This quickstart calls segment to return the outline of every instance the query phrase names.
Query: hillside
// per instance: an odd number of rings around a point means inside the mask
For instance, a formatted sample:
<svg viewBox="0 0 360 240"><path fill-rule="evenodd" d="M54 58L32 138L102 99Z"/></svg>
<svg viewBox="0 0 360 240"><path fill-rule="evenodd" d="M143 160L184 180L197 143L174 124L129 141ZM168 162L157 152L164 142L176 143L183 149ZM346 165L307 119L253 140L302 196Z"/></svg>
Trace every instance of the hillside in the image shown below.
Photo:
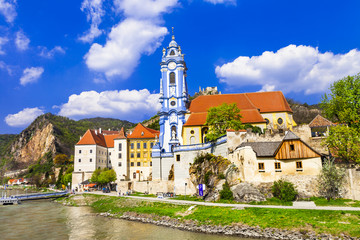
<svg viewBox="0 0 360 240"><path fill-rule="evenodd" d="M24 130L18 135L0 135L0 156L2 160L0 166L5 165L4 167L17 168L23 168L28 166L42 157L48 152L50 152L54 155L58 153L63 153L69 155L67 156L73 155L74 146L87 129L101 128L105 129L120 130L122 126L126 129L135 126L131 122L108 118L97 118L85 119L77 121L64 117L54 115L50 113L48 113L38 117Z"/></svg>
<svg viewBox="0 0 360 240"><path fill-rule="evenodd" d="M319 104L309 105L306 103L301 103L289 98L287 98L287 100L290 106L293 111L293 116L294 120L298 125L301 124L307 124L311 122L316 116L322 112L319 106Z"/></svg>

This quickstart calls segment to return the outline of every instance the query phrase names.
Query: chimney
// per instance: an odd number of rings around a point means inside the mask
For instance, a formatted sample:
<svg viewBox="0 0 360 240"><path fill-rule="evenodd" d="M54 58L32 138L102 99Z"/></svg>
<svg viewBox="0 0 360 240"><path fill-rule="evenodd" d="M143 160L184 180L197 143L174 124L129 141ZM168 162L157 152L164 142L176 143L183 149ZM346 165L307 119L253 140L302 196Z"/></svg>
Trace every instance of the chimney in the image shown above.
<svg viewBox="0 0 360 240"><path fill-rule="evenodd" d="M102 129L100 127L99 129L99 134L103 133L102 132Z"/></svg>
<svg viewBox="0 0 360 240"><path fill-rule="evenodd" d="M97 130L95 130L95 134L97 135Z"/></svg>

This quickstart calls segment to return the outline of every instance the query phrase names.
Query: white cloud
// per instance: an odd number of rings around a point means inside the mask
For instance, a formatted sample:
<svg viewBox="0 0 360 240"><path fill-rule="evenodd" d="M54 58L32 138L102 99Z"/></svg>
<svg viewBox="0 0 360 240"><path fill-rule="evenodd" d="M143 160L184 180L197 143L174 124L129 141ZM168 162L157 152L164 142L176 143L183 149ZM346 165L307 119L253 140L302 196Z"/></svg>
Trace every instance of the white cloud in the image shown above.
<svg viewBox="0 0 360 240"><path fill-rule="evenodd" d="M12 75L12 71L11 67L4 62L5 61L0 61L0 69L6 70L10 76Z"/></svg>
<svg viewBox="0 0 360 240"><path fill-rule="evenodd" d="M32 83L37 82L37 81L41 76L43 74L44 70L42 67L30 67L32 68L27 68L23 71L23 75L20 79L20 84L24 86L29 83Z"/></svg>
<svg viewBox="0 0 360 240"><path fill-rule="evenodd" d="M90 28L84 35L79 38L80 41L91 43L94 39L102 34L102 32L99 28L99 26L105 13L106 12L102 9L103 1L104 0L84 0L82 3L81 7L81 11L85 12L87 16L87 21L91 23Z"/></svg>
<svg viewBox="0 0 360 240"><path fill-rule="evenodd" d="M165 35L168 34L168 30L161 26L161 15L170 11L178 4L178 0L115 0L114 4L118 12L124 14L125 19L117 25L113 27L107 38L105 45L94 43L85 57L86 63L89 69L105 74L108 79L114 76L124 79L128 78L133 72L139 63L141 56L145 54L152 54L161 44Z"/></svg>
<svg viewBox="0 0 360 240"><path fill-rule="evenodd" d="M132 18L141 19L157 19L161 14L170 12L178 3L178 0L114 0L114 4L116 7L118 12L124 12L125 16Z"/></svg>
<svg viewBox="0 0 360 240"><path fill-rule="evenodd" d="M6 37L0 37L0 55L4 55L5 53L4 49L3 51L3 46L10 40Z"/></svg>
<svg viewBox="0 0 360 240"><path fill-rule="evenodd" d="M65 50L61 47L59 46L55 46L53 49L49 50L45 47L40 47L41 51L39 54L41 57L48 58L53 58L55 54L59 53L60 54L65 54Z"/></svg>
<svg viewBox="0 0 360 240"><path fill-rule="evenodd" d="M18 31L16 34L16 36L15 43L17 48L22 51L27 50L29 46L30 41L22 31Z"/></svg>
<svg viewBox="0 0 360 240"><path fill-rule="evenodd" d="M248 85L260 85L263 91L274 90L281 90L285 92L305 92L305 94L322 93L326 91L331 83L348 75L353 75L360 72L360 52L354 49L344 54L334 54L330 52L321 53L318 49L310 46L301 46L290 45L275 52L266 51L259 56L254 56L250 58L246 56L240 56L232 62L227 63L221 66L217 66L215 71L218 78L229 86L237 88Z"/></svg>
<svg viewBox="0 0 360 240"><path fill-rule="evenodd" d="M40 115L44 114L43 110L39 108L35 107L37 108L26 108L19 112L15 114L10 114L5 117L5 121L7 124L8 125L12 127L23 127L28 125Z"/></svg>
<svg viewBox="0 0 360 240"><path fill-rule="evenodd" d="M60 106L60 110L59 115L70 117L77 119L87 117L94 117L98 116L105 117L114 117L131 121L140 121L147 117L151 116L157 113L161 106L159 102L159 94L152 94L146 89L142 90L136 90L106 91L102 92L90 91L83 92L78 95L74 94L69 97L68 102Z"/></svg>
<svg viewBox="0 0 360 240"><path fill-rule="evenodd" d="M236 0L205 0L203 1L208 2L214 4L225 4L236 5L237 1L236 3Z"/></svg>
<svg viewBox="0 0 360 240"><path fill-rule="evenodd" d="M17 15L16 10L16 0L0 0L0 12L5 18L8 23L12 23Z"/></svg>
<svg viewBox="0 0 360 240"><path fill-rule="evenodd" d="M117 26L113 28L110 34L107 43L103 46L96 43L92 45L88 53L85 57L87 66L93 70L105 73L106 77L111 77L115 75L125 79L131 75L137 65L142 54L151 54L160 46L164 36L168 33L167 29L164 27L160 27L155 25L150 22L142 20L126 19Z"/></svg>

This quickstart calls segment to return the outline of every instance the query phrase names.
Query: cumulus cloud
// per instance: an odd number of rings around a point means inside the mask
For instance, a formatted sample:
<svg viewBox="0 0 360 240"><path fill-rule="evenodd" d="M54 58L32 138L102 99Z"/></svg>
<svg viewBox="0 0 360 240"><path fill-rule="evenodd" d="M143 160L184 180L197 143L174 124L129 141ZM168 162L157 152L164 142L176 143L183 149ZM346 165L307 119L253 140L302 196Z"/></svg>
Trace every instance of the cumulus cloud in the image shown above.
<svg viewBox="0 0 360 240"><path fill-rule="evenodd" d="M114 0L114 4L118 12L123 12L127 17L139 19L157 19L161 14L166 13L170 11L178 4L178 0Z"/></svg>
<svg viewBox="0 0 360 240"><path fill-rule="evenodd" d="M28 83L32 83L37 82L39 78L40 78L44 71L45 70L41 67L30 67L32 68L27 68L23 71L23 75L22 76L20 79L20 84L24 86L28 84Z"/></svg>
<svg viewBox="0 0 360 240"><path fill-rule="evenodd" d="M23 51L28 49L30 41L27 37L22 31L18 31L16 34L16 36L15 43L18 50Z"/></svg>
<svg viewBox="0 0 360 240"><path fill-rule="evenodd" d="M240 56L232 62L216 67L215 71L218 78L229 86L235 88L239 88L246 85L260 85L262 91L277 90L281 90L285 92L305 92L305 94L322 93L327 90L331 83L348 75L353 75L359 72L360 66L360 52L354 49L344 54L336 54L329 52L322 53L315 47L299 45L301 46L290 45L275 52L267 51L258 56L249 57L245 56Z"/></svg>
<svg viewBox="0 0 360 240"><path fill-rule="evenodd" d="M162 20L161 15L170 11L178 4L178 0L115 0L114 4L118 13L123 13L125 19L115 26L111 30L104 45L94 43L84 58L89 69L105 74L108 79L114 76L124 79L128 78L133 72L139 63L141 56L145 54L152 54L161 44L165 35L169 33L165 27L161 26Z"/></svg>
<svg viewBox="0 0 360 240"><path fill-rule="evenodd" d="M45 58L49 58L49 59L54 57L54 55L58 53L61 54L65 54L65 50L61 47L59 46L55 46L53 49L49 50L45 47L40 47L41 51L39 54L40 56Z"/></svg>
<svg viewBox="0 0 360 240"><path fill-rule="evenodd" d="M115 75L125 79L131 75L137 65L142 54L152 54L161 44L163 38L168 32L166 28L157 26L148 21L131 19L126 19L117 26L113 28L109 35L109 38L106 44L102 46L96 43L92 45L88 53L85 57L87 66L93 70L105 73L106 77L111 77Z"/></svg>
<svg viewBox="0 0 360 240"><path fill-rule="evenodd" d="M203 1L208 2L214 4L225 4L236 5L236 0L205 0Z"/></svg>
<svg viewBox="0 0 360 240"><path fill-rule="evenodd" d="M3 46L10 40L6 37L0 37L0 55L4 55L5 53L4 49L3 51Z"/></svg>
<svg viewBox="0 0 360 240"><path fill-rule="evenodd" d="M87 17L87 21L91 23L90 28L84 35L79 38L80 41L91 43L94 39L102 34L102 32L99 28L100 23L101 25L102 17L104 16L105 12L103 9L103 0L84 0L82 3L81 7L81 11L85 12Z"/></svg>
<svg viewBox="0 0 360 240"><path fill-rule="evenodd" d="M8 23L12 23L17 15L16 10L16 0L0 0L0 14L2 14L5 18Z"/></svg>
<svg viewBox="0 0 360 240"><path fill-rule="evenodd" d="M106 117L115 117L132 121L140 121L147 117L151 116L157 113L161 106L159 102L159 94L152 94L146 89L142 90L137 90L105 91L99 93L95 91L87 91L83 92L78 95L74 94L69 97L68 102L60 106L59 115L70 117L77 119L87 117L93 117L97 116Z"/></svg>
<svg viewBox="0 0 360 240"><path fill-rule="evenodd" d="M26 108L19 112L15 114L10 114L5 117L5 121L7 124L8 125L12 127L23 127L28 125L40 115L44 114L43 110L37 107L35 108Z"/></svg>

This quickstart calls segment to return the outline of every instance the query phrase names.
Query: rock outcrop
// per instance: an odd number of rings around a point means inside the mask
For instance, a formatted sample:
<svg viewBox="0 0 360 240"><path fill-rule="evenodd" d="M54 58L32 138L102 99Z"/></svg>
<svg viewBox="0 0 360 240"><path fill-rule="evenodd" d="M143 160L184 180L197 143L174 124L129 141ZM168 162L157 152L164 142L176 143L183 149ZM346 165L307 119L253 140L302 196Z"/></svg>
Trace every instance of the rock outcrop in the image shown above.
<svg viewBox="0 0 360 240"><path fill-rule="evenodd" d="M244 182L242 183L241 183L232 187L231 188L231 192L232 190L234 196L234 200L240 202L251 202L256 201L254 202L266 201L266 199L264 195L255 187L252 184Z"/></svg>

